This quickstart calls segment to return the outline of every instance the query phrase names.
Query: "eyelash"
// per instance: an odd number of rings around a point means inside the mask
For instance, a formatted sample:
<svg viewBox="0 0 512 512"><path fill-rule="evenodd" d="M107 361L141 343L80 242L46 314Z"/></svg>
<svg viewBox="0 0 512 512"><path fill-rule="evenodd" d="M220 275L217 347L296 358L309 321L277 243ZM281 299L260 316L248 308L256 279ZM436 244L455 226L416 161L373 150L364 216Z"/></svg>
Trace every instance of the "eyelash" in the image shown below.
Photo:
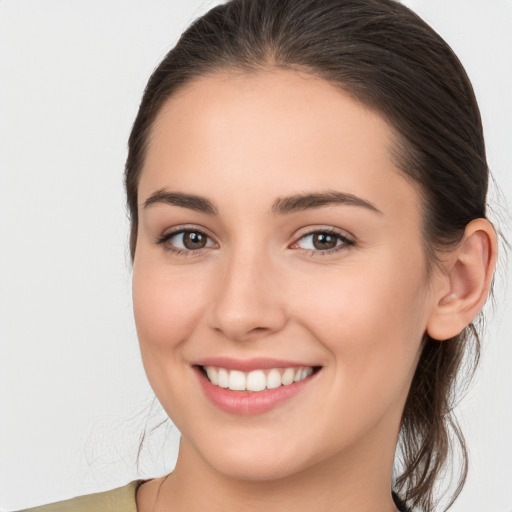
<svg viewBox="0 0 512 512"><path fill-rule="evenodd" d="M341 243L340 245L330 249L324 250L305 249L301 249L303 253L309 256L327 256L335 254L339 252L347 249L355 245L355 241L349 238L345 235L336 230L329 228L323 228L306 232L297 239L298 240L291 245L294 246L301 240L309 236L317 234L324 234L333 236L337 238Z"/></svg>
<svg viewBox="0 0 512 512"><path fill-rule="evenodd" d="M354 245L357 243L334 229L325 228L306 232L297 239L298 240L291 245L294 246L301 240L309 236L317 234L325 234L334 236L343 243L331 249L324 250L302 249L303 253L309 256L322 256L333 255ZM168 251L176 255L186 256L195 255L200 255L204 248L198 249L183 249L174 247L167 242L176 235L188 233L197 233L211 239L205 231L199 228L181 228L158 237L156 243L163 246L164 250Z"/></svg>
<svg viewBox="0 0 512 512"><path fill-rule="evenodd" d="M181 228L171 232L165 234L161 236L157 239L157 244L162 245L165 250L172 253L176 255L188 256L193 254L198 255L203 251L200 249L194 250L177 248L167 243L170 239L177 235L181 234L190 233L195 233L200 234L206 237L211 239L205 231L199 228L193 227L188 228Z"/></svg>

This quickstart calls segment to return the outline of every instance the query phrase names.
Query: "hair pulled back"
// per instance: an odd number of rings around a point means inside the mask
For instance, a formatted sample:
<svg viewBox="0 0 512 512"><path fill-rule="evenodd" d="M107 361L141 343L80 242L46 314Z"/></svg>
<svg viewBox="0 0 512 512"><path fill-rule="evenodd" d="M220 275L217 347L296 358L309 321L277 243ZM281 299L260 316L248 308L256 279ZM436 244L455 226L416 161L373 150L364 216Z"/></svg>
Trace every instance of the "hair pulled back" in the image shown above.
<svg viewBox="0 0 512 512"><path fill-rule="evenodd" d="M290 69L308 73L324 79L384 117L395 131L397 140L396 164L417 188L422 199L423 240L429 272L434 268L439 255L455 246L461 239L466 225L475 218L485 217L488 173L480 114L470 82L459 60L444 40L412 11L394 0L231 0L212 9L191 25L153 73L147 85L130 137L125 179L131 225L130 246L132 259L135 255L138 229L137 191L149 136L154 120L167 99L194 79L223 71L254 72L263 69ZM471 376L479 358L479 340L475 327L471 324L459 336L440 342L425 336L423 349L403 413L395 473L394 489L409 506L431 511L435 507L434 486L442 475L454 444L459 446L462 462L449 506L461 491L467 472L467 452L462 434L453 415L456 378L461 373ZM468 353L470 362L464 373L460 371Z"/></svg>

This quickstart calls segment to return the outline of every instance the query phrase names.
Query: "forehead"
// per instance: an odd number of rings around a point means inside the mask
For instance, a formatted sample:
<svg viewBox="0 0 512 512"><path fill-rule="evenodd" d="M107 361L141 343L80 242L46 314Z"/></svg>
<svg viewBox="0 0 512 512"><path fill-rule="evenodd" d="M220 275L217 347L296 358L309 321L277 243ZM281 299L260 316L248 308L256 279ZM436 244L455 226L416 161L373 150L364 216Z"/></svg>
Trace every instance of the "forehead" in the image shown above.
<svg viewBox="0 0 512 512"><path fill-rule="evenodd" d="M203 77L190 83L165 103L153 124L140 185L140 201L160 187L205 195L224 192L229 197L238 192L267 195L269 204L276 196L299 192L309 188L322 189L342 188L343 192L366 196L370 201L388 190L388 200L398 200L397 193L401 187L417 202L415 191L404 179L391 156L395 141L393 130L384 119L323 79L293 71L276 70L247 73L225 73Z"/></svg>

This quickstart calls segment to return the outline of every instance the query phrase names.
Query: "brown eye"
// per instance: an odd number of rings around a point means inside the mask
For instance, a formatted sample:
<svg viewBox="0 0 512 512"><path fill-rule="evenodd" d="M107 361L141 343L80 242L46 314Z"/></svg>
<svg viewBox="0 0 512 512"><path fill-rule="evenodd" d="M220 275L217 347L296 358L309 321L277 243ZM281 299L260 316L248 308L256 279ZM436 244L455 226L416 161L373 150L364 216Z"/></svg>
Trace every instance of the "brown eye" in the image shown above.
<svg viewBox="0 0 512 512"><path fill-rule="evenodd" d="M206 233L196 229L192 230L193 229L186 230L182 229L182 230L169 233L161 237L158 241L166 250L181 254L197 251L206 248L213 248L218 246Z"/></svg>
<svg viewBox="0 0 512 512"><path fill-rule="evenodd" d="M312 254L331 254L341 249L345 249L355 244L352 240L340 233L327 230L328 231L317 231L311 232L303 236L295 243L293 247L303 249Z"/></svg>
<svg viewBox="0 0 512 512"><path fill-rule="evenodd" d="M201 233L191 231L183 233L183 244L186 249L192 250L196 249L200 249L206 246L207 240L207 236Z"/></svg>
<svg viewBox="0 0 512 512"><path fill-rule="evenodd" d="M312 235L312 243L315 249L322 250L326 250L331 249L337 246L338 241L339 237L326 233L316 233Z"/></svg>

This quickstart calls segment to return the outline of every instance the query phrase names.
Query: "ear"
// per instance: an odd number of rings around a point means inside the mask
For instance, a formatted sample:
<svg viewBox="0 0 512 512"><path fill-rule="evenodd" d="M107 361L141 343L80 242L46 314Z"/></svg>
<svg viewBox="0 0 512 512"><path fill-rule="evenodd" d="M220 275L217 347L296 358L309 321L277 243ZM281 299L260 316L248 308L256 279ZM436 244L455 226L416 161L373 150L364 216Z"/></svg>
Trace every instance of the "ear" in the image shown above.
<svg viewBox="0 0 512 512"><path fill-rule="evenodd" d="M481 310L487 298L492 281L497 255L497 246L496 233L490 222L482 218L474 220L467 225L462 241L443 264L443 272L436 280L434 292L434 305L427 324L427 334L432 338L438 340L446 340L459 334L465 327L471 323Z"/></svg>

